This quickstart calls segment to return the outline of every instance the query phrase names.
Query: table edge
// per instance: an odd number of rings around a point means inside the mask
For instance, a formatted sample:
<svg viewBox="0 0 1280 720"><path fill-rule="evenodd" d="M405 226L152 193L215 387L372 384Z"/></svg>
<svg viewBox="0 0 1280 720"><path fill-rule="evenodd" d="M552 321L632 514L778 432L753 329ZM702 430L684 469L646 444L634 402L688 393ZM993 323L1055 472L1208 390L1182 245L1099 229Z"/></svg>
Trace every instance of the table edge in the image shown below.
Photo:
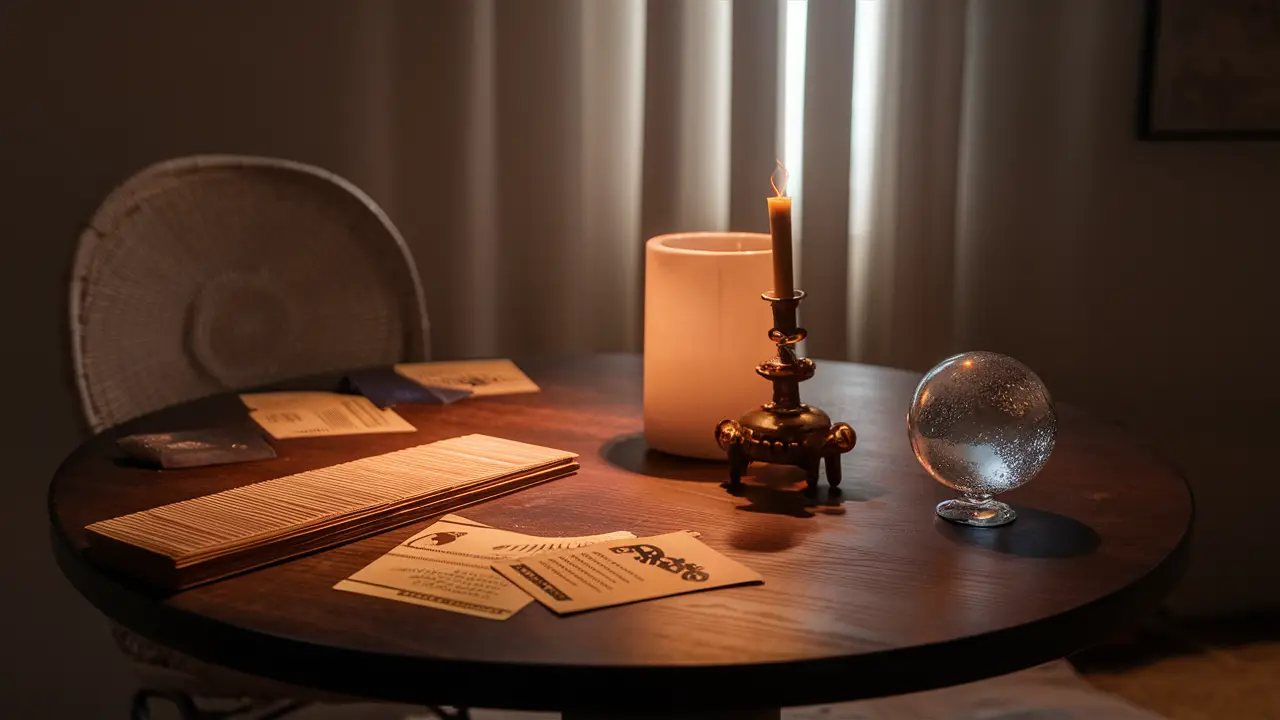
<svg viewBox="0 0 1280 720"><path fill-rule="evenodd" d="M1179 480L1189 504L1186 525L1173 549L1135 581L1065 612L992 632L928 644L849 655L765 663L654 665L576 665L465 660L358 650L254 630L179 609L135 592L136 582L93 564L70 540L55 508L55 489L63 468L93 441L82 442L60 465L49 485L46 501L52 549L60 570L78 592L107 617L146 638L205 662L319 691L409 703L528 710L618 710L620 683L642 690L625 696L625 706L637 710L695 710L835 703L934 689L993 677L1057 659L1106 639L1158 604L1185 574L1195 515L1195 496L1182 470L1121 430L1127 439ZM915 371L829 359L829 363L911 374ZM930 653L930 667L921 667L919 653ZM1089 415L1094 422L1115 426L1110 420ZM116 434L118 427L98 435Z"/></svg>
<svg viewBox="0 0 1280 720"><path fill-rule="evenodd" d="M252 630L137 597L126 578L113 577L76 550L56 522L51 522L51 542L57 563L74 588L107 617L146 638L206 662L315 690L408 703L539 711L618 709L620 682L634 688L661 688L659 692L628 695L625 705L636 710L778 707L844 702L952 686L1009 673L1063 657L1114 635L1156 605L1182 578L1188 562L1195 503L1185 479L1175 470L1192 503L1188 524L1174 549L1135 582L1063 613L996 631L933 644L824 658L767 663L598 666L460 660L362 651ZM917 655L926 649L931 655L930 667L921 667Z"/></svg>

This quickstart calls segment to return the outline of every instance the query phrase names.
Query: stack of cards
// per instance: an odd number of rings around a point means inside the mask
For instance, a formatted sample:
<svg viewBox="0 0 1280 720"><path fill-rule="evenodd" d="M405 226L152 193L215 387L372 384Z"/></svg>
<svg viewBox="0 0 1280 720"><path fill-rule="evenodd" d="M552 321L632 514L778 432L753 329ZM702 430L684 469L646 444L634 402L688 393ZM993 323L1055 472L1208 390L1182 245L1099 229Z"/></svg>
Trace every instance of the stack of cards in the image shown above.
<svg viewBox="0 0 1280 720"><path fill-rule="evenodd" d="M86 527L91 551L99 561L163 587L179 589L383 531L390 528L574 473L579 468L573 453L480 435L469 435L253 484L96 523Z"/></svg>

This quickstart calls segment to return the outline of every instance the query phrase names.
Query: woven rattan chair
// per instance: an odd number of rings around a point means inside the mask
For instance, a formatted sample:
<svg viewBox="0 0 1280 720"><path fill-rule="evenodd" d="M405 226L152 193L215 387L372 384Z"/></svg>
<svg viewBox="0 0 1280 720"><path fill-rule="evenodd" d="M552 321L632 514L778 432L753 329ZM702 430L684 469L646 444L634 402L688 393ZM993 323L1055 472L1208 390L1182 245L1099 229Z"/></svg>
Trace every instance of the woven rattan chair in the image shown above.
<svg viewBox="0 0 1280 720"><path fill-rule="evenodd" d="M410 253L392 223L370 198L344 179L314 167L276 159L229 156L197 156L163 162L139 172L110 194L81 236L72 271L70 309L72 351L84 416L95 432L156 409L214 393L317 373L428 357L427 326L421 286Z"/></svg>
<svg viewBox="0 0 1280 720"><path fill-rule="evenodd" d="M160 408L211 394L262 385L288 378L428 358L427 322L421 285L409 251L394 225L369 197L340 177L315 167L276 159L230 156L198 156L165 161L139 172L110 194L80 237L70 285L70 332L75 374L85 421L95 433ZM314 694L209 665L115 627L117 644L140 666L144 687L134 698L134 718L147 718L151 698L168 697L185 717L210 717L191 698L317 699Z"/></svg>

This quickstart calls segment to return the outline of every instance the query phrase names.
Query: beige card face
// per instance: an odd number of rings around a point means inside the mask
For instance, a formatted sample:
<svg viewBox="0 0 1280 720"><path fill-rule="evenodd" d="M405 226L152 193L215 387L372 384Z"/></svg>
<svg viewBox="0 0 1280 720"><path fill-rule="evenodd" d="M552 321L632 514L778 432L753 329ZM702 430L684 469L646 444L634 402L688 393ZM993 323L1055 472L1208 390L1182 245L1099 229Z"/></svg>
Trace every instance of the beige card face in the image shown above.
<svg viewBox="0 0 1280 720"><path fill-rule="evenodd" d="M686 531L653 537L604 543L578 549L540 554L523 560L494 563L493 568L559 615L649 599L746 583L764 582L759 574L715 551Z"/></svg>
<svg viewBox="0 0 1280 720"><path fill-rule="evenodd" d="M391 409L380 409L363 396L324 392L280 392L239 395L242 401L250 410L250 417L276 439L324 436L403 432L415 432L415 428Z"/></svg>
<svg viewBox="0 0 1280 720"><path fill-rule="evenodd" d="M521 371L511 360L504 359L458 361L400 364L394 367L398 373L424 386L472 390L472 397L540 392L540 388Z"/></svg>
<svg viewBox="0 0 1280 720"><path fill-rule="evenodd" d="M338 589L491 619L504 620L533 601L528 594L493 571L491 564L496 560L520 558L536 553L634 537L631 533L619 532L583 537L540 537L496 529L449 514L334 587Z"/></svg>

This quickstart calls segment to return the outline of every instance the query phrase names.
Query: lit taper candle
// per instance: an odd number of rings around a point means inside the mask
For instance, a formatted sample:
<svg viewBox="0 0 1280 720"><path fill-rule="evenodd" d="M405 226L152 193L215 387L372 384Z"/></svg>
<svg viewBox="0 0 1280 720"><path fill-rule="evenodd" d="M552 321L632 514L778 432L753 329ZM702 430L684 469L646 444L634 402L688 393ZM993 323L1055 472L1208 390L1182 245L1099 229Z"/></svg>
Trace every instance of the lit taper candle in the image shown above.
<svg viewBox="0 0 1280 720"><path fill-rule="evenodd" d="M782 189L775 182L771 174L770 182L776 196L768 198L768 205L772 246L773 288L774 296L780 298L791 298L794 294L793 263L792 258L792 227L791 216L792 198L784 194L789 175L779 159L778 167L782 172Z"/></svg>

